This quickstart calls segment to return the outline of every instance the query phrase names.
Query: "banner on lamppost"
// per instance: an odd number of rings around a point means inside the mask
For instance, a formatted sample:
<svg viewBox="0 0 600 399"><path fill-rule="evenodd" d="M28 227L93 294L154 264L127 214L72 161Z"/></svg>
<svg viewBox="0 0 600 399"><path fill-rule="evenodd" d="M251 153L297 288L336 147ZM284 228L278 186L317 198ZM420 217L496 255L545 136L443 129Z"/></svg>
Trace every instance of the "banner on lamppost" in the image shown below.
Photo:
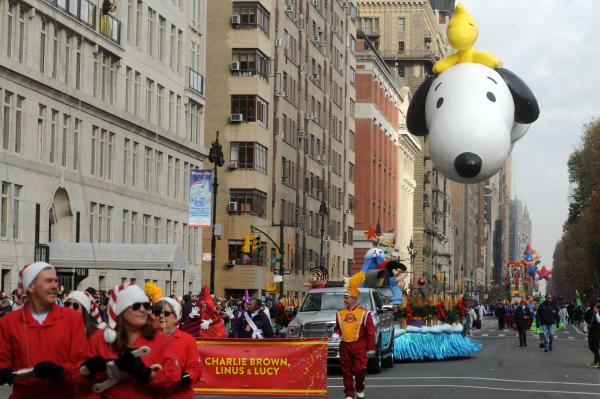
<svg viewBox="0 0 600 399"><path fill-rule="evenodd" d="M212 201L212 170L191 169L190 172L190 188L189 211L189 227L211 227Z"/></svg>

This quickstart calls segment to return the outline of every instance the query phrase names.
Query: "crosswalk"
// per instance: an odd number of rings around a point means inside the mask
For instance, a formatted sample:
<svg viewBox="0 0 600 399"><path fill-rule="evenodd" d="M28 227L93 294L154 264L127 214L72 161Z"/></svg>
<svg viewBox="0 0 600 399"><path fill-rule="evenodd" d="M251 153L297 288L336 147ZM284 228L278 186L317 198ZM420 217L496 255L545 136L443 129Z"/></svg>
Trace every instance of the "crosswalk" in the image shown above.
<svg viewBox="0 0 600 399"><path fill-rule="evenodd" d="M489 328L491 329L475 330L471 331L474 338L518 338L518 331L511 329L503 329ZM555 339L572 340L581 340L586 341L587 337L584 333L576 329L567 328L556 333ZM529 335L539 339L539 334L535 334L529 331Z"/></svg>

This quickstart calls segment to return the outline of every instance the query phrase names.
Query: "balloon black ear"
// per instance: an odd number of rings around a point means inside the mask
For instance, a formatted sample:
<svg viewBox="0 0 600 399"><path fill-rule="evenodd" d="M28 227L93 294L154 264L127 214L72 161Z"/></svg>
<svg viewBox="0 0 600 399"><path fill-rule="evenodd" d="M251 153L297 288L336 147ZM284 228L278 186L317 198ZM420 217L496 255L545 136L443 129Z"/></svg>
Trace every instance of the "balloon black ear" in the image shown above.
<svg viewBox="0 0 600 399"><path fill-rule="evenodd" d="M406 120L409 132L416 136L424 136L428 134L428 128L426 123L425 106L426 101L429 89L431 85L437 76L435 75L431 75L421 84L413 96L408 108Z"/></svg>
<svg viewBox="0 0 600 399"><path fill-rule="evenodd" d="M496 72L501 76L507 85L512 95L515 107L514 121L523 124L530 124L537 120L540 112L539 105L535 96L526 83L515 74L509 70L504 68L495 68Z"/></svg>

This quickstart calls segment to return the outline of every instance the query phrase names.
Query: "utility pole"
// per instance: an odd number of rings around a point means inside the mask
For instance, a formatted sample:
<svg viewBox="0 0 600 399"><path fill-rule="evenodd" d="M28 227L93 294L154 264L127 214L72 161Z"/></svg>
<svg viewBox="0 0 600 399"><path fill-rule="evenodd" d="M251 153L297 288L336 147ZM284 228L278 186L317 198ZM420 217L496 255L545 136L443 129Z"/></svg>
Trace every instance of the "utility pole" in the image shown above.
<svg viewBox="0 0 600 399"><path fill-rule="evenodd" d="M280 219L279 228L279 256L280 254L279 263L279 269L281 278L280 285L280 298L284 296L284 221Z"/></svg>
<svg viewBox="0 0 600 399"><path fill-rule="evenodd" d="M216 213L218 181L217 178L218 168L224 165L224 157L221 145L218 140L219 134L217 130L215 140L212 144L209 154L209 161L214 164L213 188L212 198L213 196L212 211L212 224L211 247L211 258L210 281L210 293L214 295L215 266L216 258L216 242L215 229Z"/></svg>

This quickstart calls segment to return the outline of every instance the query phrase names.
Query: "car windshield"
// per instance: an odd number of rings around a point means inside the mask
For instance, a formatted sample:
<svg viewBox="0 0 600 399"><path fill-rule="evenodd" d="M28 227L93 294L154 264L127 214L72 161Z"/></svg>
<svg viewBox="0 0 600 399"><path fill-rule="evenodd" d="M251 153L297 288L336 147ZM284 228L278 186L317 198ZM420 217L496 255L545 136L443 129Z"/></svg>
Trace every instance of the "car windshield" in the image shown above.
<svg viewBox="0 0 600 399"><path fill-rule="evenodd" d="M344 292L315 292L313 293L309 293L305 299L300 309L300 312L309 312L327 310L340 310L345 306L343 300ZM371 300L370 302L368 292L362 292L357 302L358 305L372 311Z"/></svg>

